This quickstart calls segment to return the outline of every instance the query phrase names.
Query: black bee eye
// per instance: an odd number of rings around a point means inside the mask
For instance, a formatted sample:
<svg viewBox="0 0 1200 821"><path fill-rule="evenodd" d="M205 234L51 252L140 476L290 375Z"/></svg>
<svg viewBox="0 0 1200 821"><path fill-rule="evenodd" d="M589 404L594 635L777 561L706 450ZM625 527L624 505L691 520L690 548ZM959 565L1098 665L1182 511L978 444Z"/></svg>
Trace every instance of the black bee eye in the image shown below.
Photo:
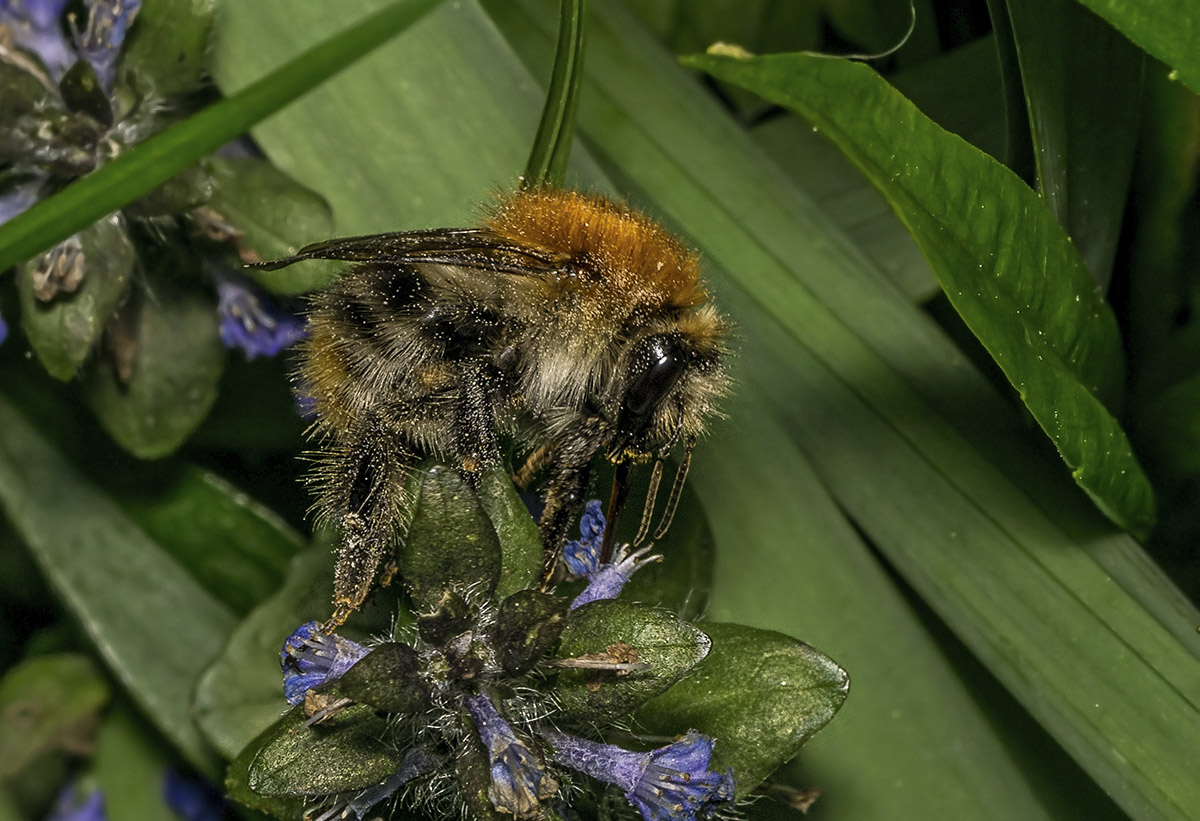
<svg viewBox="0 0 1200 821"><path fill-rule="evenodd" d="M638 419L644 424L644 418L653 413L653 411L678 380L685 367L687 358L676 337L663 335L648 337L640 342L630 365L630 376L623 402L622 417L633 426L638 426Z"/></svg>

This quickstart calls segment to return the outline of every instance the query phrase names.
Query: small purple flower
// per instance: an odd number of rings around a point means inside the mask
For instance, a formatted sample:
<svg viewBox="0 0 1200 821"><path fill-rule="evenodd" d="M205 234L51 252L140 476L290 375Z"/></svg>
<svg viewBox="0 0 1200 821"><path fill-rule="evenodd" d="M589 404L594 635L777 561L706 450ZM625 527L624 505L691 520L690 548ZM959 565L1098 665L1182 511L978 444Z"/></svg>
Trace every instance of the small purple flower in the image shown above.
<svg viewBox="0 0 1200 821"><path fill-rule="evenodd" d="M628 553L628 544L617 547L610 562L601 564L599 559L605 524L605 520L599 500L591 500L586 506L580 525L581 540L568 542L564 548L564 560L572 573L586 577L589 585L570 604L571 611L592 601L616 598L635 573L647 564L662 559L659 555L647 556L651 546L644 547L632 553Z"/></svg>
<svg viewBox="0 0 1200 821"><path fill-rule="evenodd" d="M227 815L225 799L217 789L202 779L185 776L171 768L166 769L163 780L163 795L166 803L176 816L184 821L222 821Z"/></svg>
<svg viewBox="0 0 1200 821"><path fill-rule="evenodd" d="M294 705L303 702L307 691L339 678L371 650L335 634L327 634L322 631L320 623L313 621L302 625L285 641L281 654L281 664L284 675L284 692L288 703Z"/></svg>
<svg viewBox="0 0 1200 821"><path fill-rule="evenodd" d="M228 279L218 282L219 297L218 314L220 321L220 334L222 342L227 348L242 348L248 360L260 356L273 356L306 336L305 326L303 320L279 308L251 290L249 286Z"/></svg>
<svg viewBox="0 0 1200 821"><path fill-rule="evenodd" d="M8 333L8 327L2 316L0 316L0 344L3 344L7 337Z"/></svg>
<svg viewBox="0 0 1200 821"><path fill-rule="evenodd" d="M67 0L0 0L0 26L8 29L16 46L37 56L50 74L51 79L58 82L77 58L63 33L61 16Z"/></svg>
<svg viewBox="0 0 1200 821"><path fill-rule="evenodd" d="M104 796L99 788L92 789L81 801L78 783L71 783L60 792L45 821L107 821Z"/></svg>
<svg viewBox="0 0 1200 821"><path fill-rule="evenodd" d="M628 751L614 745L598 743L548 730L543 735L555 748L554 761L620 788L646 821L694 821L697 817L710 818L735 799L732 767L723 775L709 770L713 744L710 738L692 730L675 742L653 751L642 753Z"/></svg>
<svg viewBox="0 0 1200 821"><path fill-rule="evenodd" d="M89 10L87 25L78 38L78 48L80 53L92 66L106 94L112 94L117 59L129 28L141 7L141 0L84 0Z"/></svg>
<svg viewBox="0 0 1200 821"><path fill-rule="evenodd" d="M558 789L557 782L547 774L537 756L517 738L508 724L500 715L490 698L485 695L473 695L466 698L465 705L475 724L489 757L491 777L488 796L493 805L499 812L511 814L517 818L535 818L541 815L539 800L552 797Z"/></svg>

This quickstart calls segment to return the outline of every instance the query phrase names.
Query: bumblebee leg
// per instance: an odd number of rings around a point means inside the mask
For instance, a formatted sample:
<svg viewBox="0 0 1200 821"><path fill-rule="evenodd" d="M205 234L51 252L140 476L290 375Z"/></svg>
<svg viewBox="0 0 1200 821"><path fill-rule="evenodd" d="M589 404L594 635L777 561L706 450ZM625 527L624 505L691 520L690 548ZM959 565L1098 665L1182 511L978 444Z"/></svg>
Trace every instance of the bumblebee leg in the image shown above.
<svg viewBox="0 0 1200 821"><path fill-rule="evenodd" d="M405 481L413 458L406 450L398 449L381 427L374 426L332 449L318 466L316 478L321 488L321 505L339 518L342 534L334 572L333 615L325 626L327 633L339 626L362 605L372 589L381 564L390 553L404 526L409 506L405 494Z"/></svg>
<svg viewBox="0 0 1200 821"><path fill-rule="evenodd" d="M455 417L454 437L456 453L464 480L473 488L478 488L482 474L500 460L496 421L485 367L479 363L468 361L463 363L461 392Z"/></svg>
<svg viewBox="0 0 1200 821"><path fill-rule="evenodd" d="M542 576L542 587L546 588L553 582L560 571L560 555L572 523L576 521L583 509L591 473L591 463L600 446L601 440L594 424L588 423L569 432L559 440L561 444L556 450L548 481L543 512L539 524L545 555Z"/></svg>
<svg viewBox="0 0 1200 821"><path fill-rule="evenodd" d="M551 440L544 443L529 455L523 465L512 478L519 490L524 491L528 489L532 483L535 476L541 471L553 460L557 447L557 443Z"/></svg>

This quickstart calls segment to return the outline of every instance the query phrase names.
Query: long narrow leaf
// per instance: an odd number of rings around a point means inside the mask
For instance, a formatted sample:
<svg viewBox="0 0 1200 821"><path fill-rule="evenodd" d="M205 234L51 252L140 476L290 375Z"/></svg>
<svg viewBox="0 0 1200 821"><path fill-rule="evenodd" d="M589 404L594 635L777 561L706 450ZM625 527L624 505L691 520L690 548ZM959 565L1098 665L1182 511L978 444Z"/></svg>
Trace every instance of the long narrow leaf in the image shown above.
<svg viewBox="0 0 1200 821"><path fill-rule="evenodd" d="M195 766L212 775L219 771L216 759L202 739L190 715L192 685L234 625L233 613L207 592L138 527L103 490L85 478L4 398L0 398L0 507L38 559L51 583L83 626L115 674L151 718Z"/></svg>
<svg viewBox="0 0 1200 821"><path fill-rule="evenodd" d="M0 231L0 271L26 259L141 196L330 77L416 21L440 0L401 0L296 58L290 64L239 92L154 137L5 224Z"/></svg>

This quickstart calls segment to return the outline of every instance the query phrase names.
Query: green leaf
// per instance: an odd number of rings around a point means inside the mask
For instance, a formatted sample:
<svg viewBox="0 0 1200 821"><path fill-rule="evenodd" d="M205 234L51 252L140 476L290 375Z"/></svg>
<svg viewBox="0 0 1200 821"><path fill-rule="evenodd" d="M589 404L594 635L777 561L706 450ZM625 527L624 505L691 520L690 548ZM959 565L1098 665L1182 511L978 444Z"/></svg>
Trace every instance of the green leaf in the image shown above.
<svg viewBox="0 0 1200 821"><path fill-rule="evenodd" d="M538 582L543 562L543 550L540 532L506 470L499 466L483 474L478 494L479 501L489 517L499 539L502 555L501 575L494 594L498 597L505 597L517 591L534 585Z"/></svg>
<svg viewBox="0 0 1200 821"><path fill-rule="evenodd" d="M1050 210L1069 235L1095 280L1107 288L1128 193L1138 129L1138 116L1111 117L1113 100L1120 100L1130 113L1139 110L1144 55L1112 27L1072 0L1006 0L1018 58L1033 137L1039 190Z"/></svg>
<svg viewBox="0 0 1200 821"><path fill-rule="evenodd" d="M565 668L560 671L553 693L567 714L578 719L617 719L635 709L648 699L665 691L696 665L708 653L711 642L701 630L679 619L670 612L644 605L614 600L605 600L583 605L569 615L556 656L560 660L596 655L604 660L644 665L641 669L619 671L582 668Z"/></svg>
<svg viewBox="0 0 1200 821"><path fill-rule="evenodd" d="M414 513L405 538L397 552L401 577L418 613L431 613L437 610L445 591L453 588L460 592L476 585L479 596L491 597L500 575L501 551L496 532L474 493L459 477L456 471L440 464L418 471L420 489L415 501Z"/></svg>
<svg viewBox="0 0 1200 821"><path fill-rule="evenodd" d="M338 679L320 690L370 706L380 711L407 716L424 714L432 707L427 687L419 677L420 659L410 644L396 642L385 642L376 645Z"/></svg>
<svg viewBox="0 0 1200 821"><path fill-rule="evenodd" d="M382 739L387 735L389 720L367 705L351 705L318 724L307 726L307 718L302 707L294 708L275 725L267 742L259 750L249 767L248 787L261 796L314 796L362 789L383 782L399 768L400 762L392 746Z"/></svg>
<svg viewBox="0 0 1200 821"><path fill-rule="evenodd" d="M251 809L268 814L284 821L291 821L302 816L306 802L302 798L261 796L249 787L250 768L260 751L294 723L293 714L289 713L276 723L269 726L248 744L244 750L233 759L227 768L224 784L227 795L233 800Z"/></svg>
<svg viewBox="0 0 1200 821"><path fill-rule="evenodd" d="M302 246L328 237L334 228L328 205L320 196L299 184L267 162L254 158L231 158L211 157L202 164L214 178L215 190L207 205L243 233L239 244L259 258L270 259L292 255ZM307 292L324 286L333 279L338 265L321 260L309 260L281 270L269 271L251 269L246 272L271 292L289 294Z"/></svg>
<svg viewBox="0 0 1200 821"><path fill-rule="evenodd" d="M144 96L166 97L196 90L203 81L209 34L212 28L216 3L212 0L144 0L122 51L121 64L122 71L133 73L135 86Z"/></svg>
<svg viewBox="0 0 1200 821"><path fill-rule="evenodd" d="M816 732L826 725L844 703L851 684L846 671L813 647L779 633L733 624L705 623L703 628L713 641L712 650L690 675L639 709L634 719L651 732L675 736L693 728L716 739L712 769L721 772L732 766L738 795L743 798L784 762L792 758Z"/></svg>
<svg viewBox="0 0 1200 821"><path fill-rule="evenodd" d="M256 123L347 66L420 18L439 0L399 0L382 11L295 58L287 66L179 124L155 136L0 227L0 271L26 259L148 192L213 150L240 135Z"/></svg>
<svg viewBox="0 0 1200 821"><path fill-rule="evenodd" d="M1200 93L1200 54L1194 46L1200 39L1200 20L1195 13L1195 7L1191 0L1159 0L1154 3L1129 3L1122 0L1079 0L1082 4L1107 20L1129 39L1155 57L1174 69L1173 76L1195 91Z"/></svg>
<svg viewBox="0 0 1200 821"><path fill-rule="evenodd" d="M277 591L283 582L290 559L304 546L302 539L272 512L215 474L189 465L170 481L151 494L134 496L123 503L126 512L146 533L159 542L214 596L236 613L242 615Z"/></svg>
<svg viewBox="0 0 1200 821"><path fill-rule="evenodd" d="M59 749L76 753L90 748L93 743L100 709L108 702L110 688L87 656L69 654L33 657L8 670L0 682L0 783L11 779L42 754Z"/></svg>
<svg viewBox="0 0 1200 821"><path fill-rule="evenodd" d="M136 716L127 704L119 703L114 710L108 712L101 727L94 755L90 763L91 776L104 795L106 817L136 819L148 821L178 821L178 817L165 800L165 775L172 753L154 734L152 729Z"/></svg>
<svg viewBox="0 0 1200 821"><path fill-rule="evenodd" d="M204 666L220 648L234 621L231 613L195 581L125 515L104 490L85 479L4 399L0 399L0 507L34 554L50 582L84 628L115 675L153 722L199 770L215 775L216 761L198 733L190 713L191 689Z"/></svg>
<svg viewBox="0 0 1200 821"><path fill-rule="evenodd" d="M23 265L17 279L21 295L22 325L35 353L51 375L63 381L73 378L94 350L116 309L125 298L137 263L136 253L126 232L125 221L117 214L94 223L80 232L79 239L82 247L84 275L78 289L72 293L60 293L47 303L35 297L33 280L38 260Z"/></svg>
<svg viewBox="0 0 1200 821"><path fill-rule="evenodd" d="M803 54L744 59L705 54L685 62L798 111L829 136L884 193L923 249L952 304L995 359L1070 468L1075 479L1109 518L1136 534L1145 535L1154 520L1153 493L1121 427L1103 405L1120 397L1123 353L1114 315L1094 286L1077 252L1036 195L998 162L931 123L867 66Z"/></svg>
<svg viewBox="0 0 1200 821"><path fill-rule="evenodd" d="M202 421L214 403L226 353L219 340L216 310L211 297L172 283L158 283L152 293L125 307L120 321L132 348L132 363L128 381L121 378L109 362L97 362L84 381L86 400L110 435L124 448L143 459L161 458L175 451Z"/></svg>

